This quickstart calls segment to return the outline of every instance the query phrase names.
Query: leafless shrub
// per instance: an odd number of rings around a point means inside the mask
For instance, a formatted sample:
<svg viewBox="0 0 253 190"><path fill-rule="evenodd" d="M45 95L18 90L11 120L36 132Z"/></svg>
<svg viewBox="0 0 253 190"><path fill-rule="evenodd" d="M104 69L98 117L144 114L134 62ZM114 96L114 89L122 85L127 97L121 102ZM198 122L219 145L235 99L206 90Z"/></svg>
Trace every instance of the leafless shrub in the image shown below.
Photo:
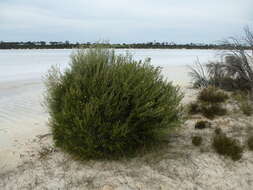
<svg viewBox="0 0 253 190"><path fill-rule="evenodd" d="M192 79L193 83L193 87L196 88L206 87L211 84L209 78L210 76L208 71L206 65L202 65L199 60L198 58L193 67L189 67L191 71L190 70L189 74Z"/></svg>
<svg viewBox="0 0 253 190"><path fill-rule="evenodd" d="M197 88L204 87L208 85L212 85L228 90L244 90L251 92L253 95L253 33L247 26L244 30L245 37L241 40L237 39L238 38L231 37L222 42L225 46L230 47L230 50L222 52L222 62L211 62L205 65L201 64L202 63L197 62L196 67L192 67L190 72L190 76L192 77L193 82L193 86ZM252 54L248 51L252 49Z"/></svg>

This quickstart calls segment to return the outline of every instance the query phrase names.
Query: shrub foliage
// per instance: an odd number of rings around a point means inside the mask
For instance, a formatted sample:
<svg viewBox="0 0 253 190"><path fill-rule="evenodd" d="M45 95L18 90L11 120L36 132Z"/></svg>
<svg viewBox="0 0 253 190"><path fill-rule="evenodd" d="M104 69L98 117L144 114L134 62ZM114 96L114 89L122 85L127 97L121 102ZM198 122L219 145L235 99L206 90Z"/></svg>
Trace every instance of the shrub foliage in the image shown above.
<svg viewBox="0 0 253 190"><path fill-rule="evenodd" d="M253 106L252 102L250 98L250 95L244 92L235 92L233 95L233 97L237 102L241 111L242 111L242 113L248 116L252 115L253 113Z"/></svg>
<svg viewBox="0 0 253 190"><path fill-rule="evenodd" d="M216 117L214 116L221 116L226 115L227 111L225 108L223 108L221 104L212 104L202 103L201 108L202 108L201 111L202 113L206 118L213 119Z"/></svg>
<svg viewBox="0 0 253 190"><path fill-rule="evenodd" d="M253 135L249 137L247 141L248 146L251 151L253 151Z"/></svg>
<svg viewBox="0 0 253 190"><path fill-rule="evenodd" d="M47 88L46 103L48 107L50 115L50 123L54 139L56 146L60 147L67 151L72 153L80 158L94 158L117 157L134 152L139 147L155 140L157 136L161 131L178 125L180 121L181 111L180 103L182 96L179 88L164 80L160 73L160 69L152 66L148 60L144 61L134 61L131 55L116 55L113 50L96 47L86 50L80 49L72 56L70 68L62 73L54 68L48 73L46 82Z"/></svg>
<svg viewBox="0 0 253 190"><path fill-rule="evenodd" d="M201 107L198 102L191 102L188 107L188 113L191 114L197 114L201 112Z"/></svg>
<svg viewBox="0 0 253 190"><path fill-rule="evenodd" d="M199 120L201 121L197 121L195 124L195 129L201 129L210 128L211 127L211 123L209 121L203 120Z"/></svg>
<svg viewBox="0 0 253 190"><path fill-rule="evenodd" d="M220 90L213 86L210 86L206 88L203 88L200 92L198 96L198 100L201 101L203 101L209 103L214 103L214 104L218 103L222 103L224 102L229 98L227 94L224 92Z"/></svg>
<svg viewBox="0 0 253 190"><path fill-rule="evenodd" d="M240 145L238 141L232 138L226 136L224 133L221 132L217 133L217 131L213 139L213 143L212 144L217 153L222 154L220 155L228 156L233 160L235 161L240 159L242 156L243 151L243 147Z"/></svg>
<svg viewBox="0 0 253 190"><path fill-rule="evenodd" d="M189 107L189 113L192 114L196 114L200 113L204 115L207 118L212 119L216 116L221 116L226 114L228 112L227 111L223 106L222 104L225 103L228 98L229 98L227 94L217 88L212 86L208 86L208 87L202 89L199 93L197 99L197 101L190 104Z"/></svg>
<svg viewBox="0 0 253 190"><path fill-rule="evenodd" d="M201 136L193 136L192 139L192 144L196 146L200 146L202 144L202 140L203 141Z"/></svg>

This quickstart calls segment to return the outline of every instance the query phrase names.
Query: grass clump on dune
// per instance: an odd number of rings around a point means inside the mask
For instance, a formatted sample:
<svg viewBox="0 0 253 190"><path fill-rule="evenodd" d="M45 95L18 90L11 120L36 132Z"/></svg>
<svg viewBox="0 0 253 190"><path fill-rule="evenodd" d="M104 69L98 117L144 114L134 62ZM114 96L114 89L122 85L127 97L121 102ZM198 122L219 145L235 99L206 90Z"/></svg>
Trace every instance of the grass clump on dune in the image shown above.
<svg viewBox="0 0 253 190"><path fill-rule="evenodd" d="M50 115L50 124L56 146L60 147L65 150L82 159L93 158L116 158L132 154L140 147L146 146L151 143L159 141L158 136L162 132L178 125L181 117L181 109L180 102L182 98L179 88L164 80L160 73L160 69L153 67L148 61L134 61L131 55L116 55L113 50L96 47L86 50L79 50L72 56L71 61L70 68L62 73L56 69L52 69L49 73L46 80L47 90L46 101Z"/></svg>
<svg viewBox="0 0 253 190"><path fill-rule="evenodd" d="M213 119L216 116L221 116L226 114L227 112L227 110L221 105L229 98L227 94L221 90L215 87L211 86L204 88L199 92L197 99L197 101L190 104L189 107L189 114L201 114L207 118L209 119Z"/></svg>
<svg viewBox="0 0 253 190"><path fill-rule="evenodd" d="M227 137L224 133L220 132L215 134L213 140L212 145L216 152L221 155L228 156L233 160L236 161L241 159L243 151L243 147L240 145L238 141L230 137Z"/></svg>
<svg viewBox="0 0 253 190"><path fill-rule="evenodd" d="M201 121L197 121L195 124L195 129L201 129L210 128L211 127L211 123L205 120L199 120Z"/></svg>
<svg viewBox="0 0 253 190"><path fill-rule="evenodd" d="M224 92L220 90L213 86L210 86L206 88L203 88L200 92L198 96L198 100L201 101L214 104L223 103L229 98L227 94Z"/></svg>
<svg viewBox="0 0 253 190"><path fill-rule="evenodd" d="M222 116L226 114L227 112L228 111L219 104L204 104L206 103L202 104L202 108L201 111L202 113L206 118L213 119L216 117L214 116Z"/></svg>
<svg viewBox="0 0 253 190"><path fill-rule="evenodd" d="M251 151L253 151L253 135L249 137L247 141L248 146Z"/></svg>
<svg viewBox="0 0 253 190"><path fill-rule="evenodd" d="M241 111L242 111L242 113L248 116L251 116L253 113L253 105L249 94L245 92L235 92L233 95L233 97L237 102Z"/></svg>
<svg viewBox="0 0 253 190"><path fill-rule="evenodd" d="M202 144L202 140L203 141L201 136L193 136L192 139L192 144L195 146L200 146Z"/></svg>
<svg viewBox="0 0 253 190"><path fill-rule="evenodd" d="M201 112L201 107L198 102L191 102L188 106L188 113L191 114L197 114Z"/></svg>

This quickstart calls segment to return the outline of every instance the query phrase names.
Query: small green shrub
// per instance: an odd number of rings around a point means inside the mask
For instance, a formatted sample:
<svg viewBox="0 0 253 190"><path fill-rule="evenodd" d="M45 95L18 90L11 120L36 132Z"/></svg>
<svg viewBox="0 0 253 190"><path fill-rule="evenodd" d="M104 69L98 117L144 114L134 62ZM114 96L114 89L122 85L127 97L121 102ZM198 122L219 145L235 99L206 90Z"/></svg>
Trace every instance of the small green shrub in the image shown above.
<svg viewBox="0 0 253 190"><path fill-rule="evenodd" d="M228 111L219 104L202 104L202 113L205 117L209 119L213 119L216 116L222 116L226 114L227 112Z"/></svg>
<svg viewBox="0 0 253 190"><path fill-rule="evenodd" d="M247 101L244 102L243 101L240 107L243 113L248 116L252 115L253 111L253 109L252 104L251 104Z"/></svg>
<svg viewBox="0 0 253 190"><path fill-rule="evenodd" d="M216 115L217 116L221 116L226 115L227 111L226 109L222 107L222 105L218 103L218 104L209 103L203 102L192 102L194 103L190 103L189 106L188 113L193 115L196 114L200 113L204 116L209 119L214 119Z"/></svg>
<svg viewBox="0 0 253 190"><path fill-rule="evenodd" d="M218 154L226 156L229 156L232 160L236 161L240 159L242 156L243 151L243 147L240 145L238 141L232 138L227 137L225 134L221 133L217 134L216 133L213 139L212 145Z"/></svg>
<svg viewBox="0 0 253 190"><path fill-rule="evenodd" d="M134 61L130 55L116 55L113 50L100 48L94 48L86 50L79 50L72 56L70 68L61 74L56 68L50 71L46 81L47 89L46 102L50 116L50 124L52 131L54 141L56 145L82 159L93 158L116 158L137 152L137 149L159 140L158 137L162 131L167 130L178 125L180 121L182 110L180 104L182 97L179 88L164 80L160 73L160 69L154 67L147 61Z"/></svg>
<svg viewBox="0 0 253 190"><path fill-rule="evenodd" d="M203 129L211 127L211 123L207 121L203 120L199 121L197 121L195 125L195 129Z"/></svg>
<svg viewBox="0 0 253 190"><path fill-rule="evenodd" d="M192 144L196 146L200 146L202 143L202 137L200 136L193 136L192 139Z"/></svg>
<svg viewBox="0 0 253 190"><path fill-rule="evenodd" d="M253 136L250 136L247 141L248 146L251 151L253 151Z"/></svg>
<svg viewBox="0 0 253 190"><path fill-rule="evenodd" d="M252 103L250 99L250 95L248 93L239 91L240 92L236 92L233 94L233 98L238 102L240 109L243 113L244 114L248 116L252 115L253 113L253 107Z"/></svg>
<svg viewBox="0 0 253 190"><path fill-rule="evenodd" d="M219 134L223 133L222 132L221 128L216 128L215 130L215 134L219 135Z"/></svg>
<svg viewBox="0 0 253 190"><path fill-rule="evenodd" d="M223 103L228 99L228 95L222 91L217 89L217 88L210 86L206 88L205 88L200 91L198 96L197 98L197 102L193 102L189 104L189 114L196 114L200 113L204 115L205 117L209 119L213 119L216 116L221 116L226 114L228 112L227 111L224 107L223 109L222 103Z"/></svg>
<svg viewBox="0 0 253 190"><path fill-rule="evenodd" d="M199 104L196 102L191 102L188 107L188 113L191 114L196 114L201 112L201 108Z"/></svg>
<svg viewBox="0 0 253 190"><path fill-rule="evenodd" d="M198 96L198 100L201 101L209 103L222 103L224 102L229 98L227 94L222 91L217 89L216 87L210 86L201 90Z"/></svg>

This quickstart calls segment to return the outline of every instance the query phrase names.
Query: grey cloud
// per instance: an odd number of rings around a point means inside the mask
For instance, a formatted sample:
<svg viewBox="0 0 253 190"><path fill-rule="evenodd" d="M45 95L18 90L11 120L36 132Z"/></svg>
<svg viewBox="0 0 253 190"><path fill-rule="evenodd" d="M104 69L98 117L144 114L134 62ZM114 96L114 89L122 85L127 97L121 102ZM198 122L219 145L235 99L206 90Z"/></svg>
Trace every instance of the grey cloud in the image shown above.
<svg viewBox="0 0 253 190"><path fill-rule="evenodd" d="M192 42L212 42L234 34L238 34L242 31L242 27L246 25L252 26L253 22L253 14L251 10L253 6L253 0L247 0L240 1L236 0L215 0L211 1L195 0L183 0L179 1L173 0L158 0L154 1L150 0L95 0L91 1L85 0L63 0L59 1L45 0L7 0L0 3L0 31L2 40L9 40L13 41L18 40L64 40L68 39L74 41L95 41L99 39L107 39L113 42L134 42L158 40L159 41Z"/></svg>

